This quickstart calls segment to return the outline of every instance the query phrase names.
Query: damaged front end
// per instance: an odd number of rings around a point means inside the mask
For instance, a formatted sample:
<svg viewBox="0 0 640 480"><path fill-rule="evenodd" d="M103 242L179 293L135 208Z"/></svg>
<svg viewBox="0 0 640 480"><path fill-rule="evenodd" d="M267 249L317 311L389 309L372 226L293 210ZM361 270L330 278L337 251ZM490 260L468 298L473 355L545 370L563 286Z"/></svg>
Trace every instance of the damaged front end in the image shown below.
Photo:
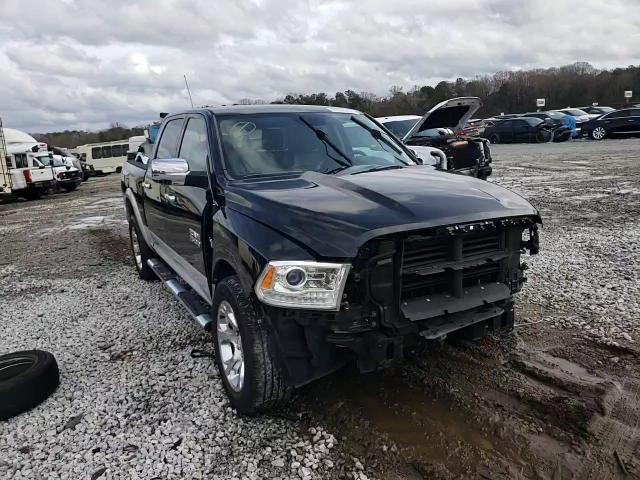
<svg viewBox="0 0 640 480"><path fill-rule="evenodd" d="M402 233L374 238L363 245L355 258L344 292L340 310L336 312L322 312L268 307L266 313L275 332L275 338L290 380L295 385L300 385L326 374L355 357L361 372L372 371L402 357L405 342L409 337L440 340L453 333L471 338L479 338L489 333L511 329L514 323L513 296L524 285L526 265L521 262L521 253L537 254L539 249L538 216L505 218Z"/></svg>

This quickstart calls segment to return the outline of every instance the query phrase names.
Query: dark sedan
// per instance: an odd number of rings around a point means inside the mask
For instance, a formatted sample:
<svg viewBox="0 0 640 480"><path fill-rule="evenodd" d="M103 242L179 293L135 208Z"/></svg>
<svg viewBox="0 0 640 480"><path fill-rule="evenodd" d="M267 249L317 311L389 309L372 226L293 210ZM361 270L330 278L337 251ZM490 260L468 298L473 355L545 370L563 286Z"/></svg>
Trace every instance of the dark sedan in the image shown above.
<svg viewBox="0 0 640 480"><path fill-rule="evenodd" d="M615 109L611 107L605 106L589 106L585 107L579 107L579 109L591 115L602 115L610 113L615 111Z"/></svg>
<svg viewBox="0 0 640 480"><path fill-rule="evenodd" d="M611 112L586 122L582 126L582 133L595 140L601 140L607 137L617 137L627 135L636 135L640 134L640 108L628 108Z"/></svg>
<svg viewBox="0 0 640 480"><path fill-rule="evenodd" d="M550 141L552 133L550 125L541 119L533 117L519 117L508 119L487 121L483 136L493 143L501 143L546 142Z"/></svg>

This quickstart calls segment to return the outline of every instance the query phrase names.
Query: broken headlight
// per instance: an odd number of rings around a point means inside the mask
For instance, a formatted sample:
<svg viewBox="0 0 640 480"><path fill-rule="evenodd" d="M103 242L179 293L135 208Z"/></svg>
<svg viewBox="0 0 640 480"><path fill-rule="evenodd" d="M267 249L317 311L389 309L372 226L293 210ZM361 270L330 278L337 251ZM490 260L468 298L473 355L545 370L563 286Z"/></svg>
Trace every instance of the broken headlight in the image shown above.
<svg viewBox="0 0 640 480"><path fill-rule="evenodd" d="M272 261L267 265L258 279L255 288L255 293L261 301L269 305L282 307L331 310L339 310L342 295L350 266L349 264L324 263L305 261Z"/></svg>

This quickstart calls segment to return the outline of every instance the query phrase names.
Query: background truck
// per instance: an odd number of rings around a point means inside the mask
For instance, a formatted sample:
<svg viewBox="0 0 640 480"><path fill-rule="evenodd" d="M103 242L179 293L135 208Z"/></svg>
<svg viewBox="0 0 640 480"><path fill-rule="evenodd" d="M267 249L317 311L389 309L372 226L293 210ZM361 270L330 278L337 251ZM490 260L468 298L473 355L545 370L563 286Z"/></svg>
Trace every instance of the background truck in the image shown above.
<svg viewBox="0 0 640 480"><path fill-rule="evenodd" d="M216 363L231 404L242 413L255 413L285 401L291 389L330 373L350 361L366 373L402 358L405 346L420 339L441 340L452 334L475 338L514 327L514 295L525 281L521 253L537 254L539 214L525 199L492 183L424 166L402 142L369 116L350 109L294 105L216 107L170 115L163 122L150 158L128 160L123 167L122 184L135 266L142 279L160 278L202 327L213 332Z"/></svg>

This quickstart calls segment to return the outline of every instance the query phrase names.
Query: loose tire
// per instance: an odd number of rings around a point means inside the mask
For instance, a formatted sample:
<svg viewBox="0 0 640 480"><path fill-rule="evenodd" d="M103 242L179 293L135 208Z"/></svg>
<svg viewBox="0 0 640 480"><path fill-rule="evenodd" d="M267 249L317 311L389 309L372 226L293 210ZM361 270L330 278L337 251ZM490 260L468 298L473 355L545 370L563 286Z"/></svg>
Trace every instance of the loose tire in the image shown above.
<svg viewBox="0 0 640 480"><path fill-rule="evenodd" d="M144 280L152 280L156 279L156 275L148 264L147 262L152 256L152 250L149 248L140 232L135 220L132 219L129 224L130 242L135 266L140 278Z"/></svg>
<svg viewBox="0 0 640 480"><path fill-rule="evenodd" d="M41 403L53 393L59 384L59 372L56 360L51 353L39 350L29 350L16 352L0 356L0 420L5 420L28 410Z"/></svg>
<svg viewBox="0 0 640 480"><path fill-rule="evenodd" d="M494 133L495 134L491 134L489 138L489 142L492 144L497 144L500 142L500 138L499 135Z"/></svg>
<svg viewBox="0 0 640 480"><path fill-rule="evenodd" d="M606 137L607 133L605 128L601 126L599 126L595 128L590 132L590 137L594 140L602 140Z"/></svg>
<svg viewBox="0 0 640 480"><path fill-rule="evenodd" d="M248 296L243 289L237 276L229 276L216 285L213 302L214 328L214 342L216 353L216 362L224 387L233 407L240 413L250 415L276 407L287 401L290 395L290 389L285 382L283 374L272 351L264 325L260 323L257 312Z"/></svg>

